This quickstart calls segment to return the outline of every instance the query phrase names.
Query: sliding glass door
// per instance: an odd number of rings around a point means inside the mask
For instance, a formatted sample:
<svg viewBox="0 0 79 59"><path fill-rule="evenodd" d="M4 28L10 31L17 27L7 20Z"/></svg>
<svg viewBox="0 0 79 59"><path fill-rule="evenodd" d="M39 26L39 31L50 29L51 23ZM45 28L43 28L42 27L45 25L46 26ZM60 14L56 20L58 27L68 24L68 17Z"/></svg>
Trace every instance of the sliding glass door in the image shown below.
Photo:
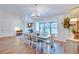
<svg viewBox="0 0 79 59"><path fill-rule="evenodd" d="M45 25L44 29L46 30L43 32L50 34L51 33L50 30L50 23L46 23L48 22L44 23Z"/></svg>
<svg viewBox="0 0 79 59"><path fill-rule="evenodd" d="M45 24L44 23L40 23L39 26L39 31L40 33L44 33L45 29Z"/></svg>
<svg viewBox="0 0 79 59"><path fill-rule="evenodd" d="M57 24L58 23L55 22L51 23L51 29L50 27L51 33L52 34L56 34L57 36Z"/></svg>
<svg viewBox="0 0 79 59"><path fill-rule="evenodd" d="M39 22L37 26L39 27L37 28L40 33L44 33L51 34L56 34L57 36L57 22L55 21L51 22Z"/></svg>

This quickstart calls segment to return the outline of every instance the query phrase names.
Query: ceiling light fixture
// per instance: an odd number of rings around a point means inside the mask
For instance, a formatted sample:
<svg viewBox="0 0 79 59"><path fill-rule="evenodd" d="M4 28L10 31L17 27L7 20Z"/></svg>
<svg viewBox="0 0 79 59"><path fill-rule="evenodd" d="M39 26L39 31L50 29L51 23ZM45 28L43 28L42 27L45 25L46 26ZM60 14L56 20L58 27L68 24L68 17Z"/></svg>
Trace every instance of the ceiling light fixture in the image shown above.
<svg viewBox="0 0 79 59"><path fill-rule="evenodd" d="M36 4L34 4L34 13L32 15L33 18L36 18L40 16L39 12L38 11L38 5Z"/></svg>

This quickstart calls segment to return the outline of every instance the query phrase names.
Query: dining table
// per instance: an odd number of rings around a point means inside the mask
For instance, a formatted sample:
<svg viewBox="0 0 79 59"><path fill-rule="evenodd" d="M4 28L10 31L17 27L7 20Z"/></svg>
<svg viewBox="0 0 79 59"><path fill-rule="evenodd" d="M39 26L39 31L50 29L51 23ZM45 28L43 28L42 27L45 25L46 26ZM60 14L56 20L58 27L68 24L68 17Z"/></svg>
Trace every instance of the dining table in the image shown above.
<svg viewBox="0 0 79 59"><path fill-rule="evenodd" d="M47 50L46 45L50 47L52 43L51 39L51 35L49 34L38 34L40 35L33 33L28 34L26 35L32 37L29 39L36 38L34 40L39 44L37 45L41 45L41 47L39 49L41 48L42 52L44 53L48 52L46 50L46 48Z"/></svg>

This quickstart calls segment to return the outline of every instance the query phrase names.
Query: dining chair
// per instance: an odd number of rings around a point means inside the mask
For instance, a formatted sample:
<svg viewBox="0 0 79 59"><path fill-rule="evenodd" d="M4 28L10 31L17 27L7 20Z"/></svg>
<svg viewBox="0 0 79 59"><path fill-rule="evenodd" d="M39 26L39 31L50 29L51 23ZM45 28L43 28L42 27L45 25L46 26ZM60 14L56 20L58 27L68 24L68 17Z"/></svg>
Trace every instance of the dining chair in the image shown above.
<svg viewBox="0 0 79 59"><path fill-rule="evenodd" d="M25 42L25 37L22 33L21 35L16 36L18 40L22 41L20 42Z"/></svg>
<svg viewBox="0 0 79 59"><path fill-rule="evenodd" d="M26 44L32 48L35 48L36 49L36 53L38 53L38 50L37 52L39 44L37 40L38 40L37 36L32 33L32 34L26 36Z"/></svg>
<svg viewBox="0 0 79 59"><path fill-rule="evenodd" d="M31 44L31 39L30 35L26 35L25 39L26 37L25 44L28 45L30 48Z"/></svg>
<svg viewBox="0 0 79 59"><path fill-rule="evenodd" d="M47 54L51 54L55 52L55 49L54 42L52 42L50 38L46 40L44 40L43 47L43 53Z"/></svg>
<svg viewBox="0 0 79 59"><path fill-rule="evenodd" d="M55 39L57 39L56 35L55 34L51 34L50 40L51 42L51 46L52 50L51 48L52 52L53 54L55 51L55 44L54 43Z"/></svg>
<svg viewBox="0 0 79 59"><path fill-rule="evenodd" d="M56 38L57 40L57 38L56 34L51 34L50 40L51 39L52 46L53 54L55 51L55 46L54 42Z"/></svg>
<svg viewBox="0 0 79 59"><path fill-rule="evenodd" d="M43 45L44 41L39 38L37 38L37 42L36 51L38 53L43 53Z"/></svg>
<svg viewBox="0 0 79 59"><path fill-rule="evenodd" d="M26 35L26 44L32 48L36 45L35 36L33 36L33 33L29 35Z"/></svg>
<svg viewBox="0 0 79 59"><path fill-rule="evenodd" d="M50 38L53 42L56 38L56 35L55 34L51 34Z"/></svg>
<svg viewBox="0 0 79 59"><path fill-rule="evenodd" d="M36 36L31 36L31 48L36 48L37 43L36 38Z"/></svg>

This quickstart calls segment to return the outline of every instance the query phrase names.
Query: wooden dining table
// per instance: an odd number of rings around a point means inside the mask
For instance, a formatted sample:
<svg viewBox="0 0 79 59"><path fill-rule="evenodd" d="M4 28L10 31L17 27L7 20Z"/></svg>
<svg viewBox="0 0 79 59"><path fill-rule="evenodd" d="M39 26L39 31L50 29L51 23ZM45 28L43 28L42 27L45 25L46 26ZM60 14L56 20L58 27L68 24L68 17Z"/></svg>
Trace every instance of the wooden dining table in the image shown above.
<svg viewBox="0 0 79 59"><path fill-rule="evenodd" d="M35 34L31 33L33 34L29 34L26 36L30 36L30 39L35 38L34 40L38 42L42 42L45 43L50 44L51 40L50 42L51 38L50 40L51 36L52 35L46 34L41 34L39 35Z"/></svg>
<svg viewBox="0 0 79 59"><path fill-rule="evenodd" d="M50 38L52 36L48 34L38 34L40 35L35 34L31 33L33 34L28 34L28 36L33 36L34 37L35 36L37 38L44 39L45 40Z"/></svg>

